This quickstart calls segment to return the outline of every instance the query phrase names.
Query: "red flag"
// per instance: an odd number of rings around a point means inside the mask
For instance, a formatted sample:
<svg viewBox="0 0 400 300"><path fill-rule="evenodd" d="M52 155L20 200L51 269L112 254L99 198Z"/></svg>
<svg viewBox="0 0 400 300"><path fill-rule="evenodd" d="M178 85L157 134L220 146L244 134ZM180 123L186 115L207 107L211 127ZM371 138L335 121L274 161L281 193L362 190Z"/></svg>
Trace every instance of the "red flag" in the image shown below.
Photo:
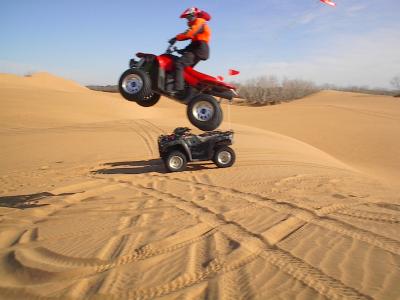
<svg viewBox="0 0 400 300"><path fill-rule="evenodd" d="M240 72L236 70L230 69L229 71L229 75L232 76L240 74Z"/></svg>
<svg viewBox="0 0 400 300"><path fill-rule="evenodd" d="M224 78L222 76L218 76L215 78L219 81L224 81Z"/></svg>
<svg viewBox="0 0 400 300"><path fill-rule="evenodd" d="M328 0L320 0L321 2L331 6L336 6L336 3L332 2L334 1Z"/></svg>

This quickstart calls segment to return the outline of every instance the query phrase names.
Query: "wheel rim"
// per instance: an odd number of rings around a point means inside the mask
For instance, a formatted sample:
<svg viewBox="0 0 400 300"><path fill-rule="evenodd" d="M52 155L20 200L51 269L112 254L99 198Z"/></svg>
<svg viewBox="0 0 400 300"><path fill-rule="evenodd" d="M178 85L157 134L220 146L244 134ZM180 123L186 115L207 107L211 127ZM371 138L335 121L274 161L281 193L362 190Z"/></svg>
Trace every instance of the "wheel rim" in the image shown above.
<svg viewBox="0 0 400 300"><path fill-rule="evenodd" d="M217 159L219 163L225 165L229 163L231 161L232 157L231 153L227 151L222 151L218 153Z"/></svg>
<svg viewBox="0 0 400 300"><path fill-rule="evenodd" d="M175 170L179 169L183 166L183 162L184 163L182 158L178 156L174 156L170 158L169 164L170 168Z"/></svg>
<svg viewBox="0 0 400 300"><path fill-rule="evenodd" d="M206 101L200 101L196 103L195 103L192 110L192 113L195 118L200 121L208 121L214 116L215 110L212 104Z"/></svg>
<svg viewBox="0 0 400 300"><path fill-rule="evenodd" d="M127 93L131 94L135 94L139 92L142 89L143 85L143 81L141 77L139 75L135 74L129 74L123 79L122 86L123 90Z"/></svg>

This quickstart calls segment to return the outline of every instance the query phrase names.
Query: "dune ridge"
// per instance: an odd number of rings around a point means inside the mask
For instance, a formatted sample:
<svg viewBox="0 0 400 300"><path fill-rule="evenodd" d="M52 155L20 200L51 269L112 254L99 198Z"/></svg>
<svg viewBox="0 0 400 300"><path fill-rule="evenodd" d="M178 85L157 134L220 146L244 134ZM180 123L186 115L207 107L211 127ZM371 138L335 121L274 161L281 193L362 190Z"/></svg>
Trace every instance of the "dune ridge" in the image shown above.
<svg viewBox="0 0 400 300"><path fill-rule="evenodd" d="M395 136L399 129L397 103L388 98L326 91L298 101L273 107L231 107L232 123L227 122L227 108L224 103L225 120L221 129L235 129L236 164L232 168L220 169L209 163L193 164L183 173L166 174L158 155L156 140L161 133L169 132L177 126L191 126L186 119L184 106L164 98L153 108L143 108L113 95L90 91L48 74L24 78L0 74L0 133L0 299L315 299L395 299L400 297L400 209L399 186L395 181L398 160ZM52 89L55 82L65 90Z"/></svg>
<svg viewBox="0 0 400 300"><path fill-rule="evenodd" d="M63 78L56 76L46 72L39 72L24 76L22 76L12 74L0 73L0 86L3 88L19 87L20 88L40 88L48 90L55 90L71 92L80 92L89 91L89 89L80 85L72 80L67 80Z"/></svg>
<svg viewBox="0 0 400 300"><path fill-rule="evenodd" d="M398 186L398 178L400 178L400 145L398 137L400 133L400 101L390 96L379 96L345 92L331 91L322 91L306 98L281 105L253 108L244 107L238 110L233 110L232 119L240 118L247 125L269 130L298 139L328 153L343 162L371 176Z"/></svg>

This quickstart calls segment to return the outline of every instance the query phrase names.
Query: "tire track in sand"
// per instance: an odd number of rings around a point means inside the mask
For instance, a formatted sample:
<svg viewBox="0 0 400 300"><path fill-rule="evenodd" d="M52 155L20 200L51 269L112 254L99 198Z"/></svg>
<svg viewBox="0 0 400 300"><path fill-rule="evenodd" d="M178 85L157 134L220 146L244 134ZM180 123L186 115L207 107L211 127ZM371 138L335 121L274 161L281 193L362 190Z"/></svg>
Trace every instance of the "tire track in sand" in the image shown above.
<svg viewBox="0 0 400 300"><path fill-rule="evenodd" d="M251 280L248 276L246 270L241 269L239 270L235 270L232 272L226 272L220 275L220 277L217 283L217 294L210 297L212 299L254 299L255 293L251 287ZM217 233L215 236L215 245L217 252L222 253L226 253L231 251L240 247L240 244L232 240L229 240L226 236L221 233Z"/></svg>
<svg viewBox="0 0 400 300"><path fill-rule="evenodd" d="M163 129L159 127L152 122L148 121L150 120L144 119L139 119L143 122L147 124L149 129L153 131L154 133L158 135L162 134L166 134L166 131Z"/></svg>
<svg viewBox="0 0 400 300"><path fill-rule="evenodd" d="M110 229L106 227L100 227L92 228L81 230L60 234L50 235L46 235L46 238L40 237L40 239L38 234L40 229L38 226L32 229L28 229L21 234L17 243L15 243L11 246L6 249L7 251L12 250L23 247L36 247L42 243L46 241L52 241L61 240L69 238L80 237L87 235L91 235L103 232L110 231ZM109 234L117 235L131 233L132 229L125 228L123 229L118 229L114 230ZM176 221L184 221L186 217L181 215L173 215L163 221L168 221L172 219ZM139 211L136 215L131 216L136 218L141 212ZM144 213L149 213L145 210L140 210ZM160 225L161 228L164 225Z"/></svg>
<svg viewBox="0 0 400 300"><path fill-rule="evenodd" d="M203 187L210 191L223 195L244 199L261 207L266 207L275 211L283 212L291 214L302 221L316 225L337 233L362 241L397 255L400 255L400 242L378 234L365 229L360 228L346 222L331 217L325 213L321 213L317 210L313 210L308 208L299 206L296 204L286 200L280 200L259 195L247 192L243 192L232 188L224 187L222 188L214 185L190 181L179 178L169 178L169 177L156 174L149 174L148 176L154 177L162 181L176 181L199 187ZM121 180L119 181L127 184L132 184L132 182ZM331 214L335 212L331 207L328 212ZM357 205L365 204L357 202L352 204ZM337 208L339 209L343 206L339 206Z"/></svg>
<svg viewBox="0 0 400 300"><path fill-rule="evenodd" d="M8 252L12 246L25 245L31 242L41 241L40 230L37 224L47 221L49 217L54 215L67 207L70 207L77 204L86 199L103 193L112 191L120 188L126 186L126 184L116 183L103 184L108 182L102 179L101 181L90 181L82 183L82 188L86 188L88 186L94 186L94 188L80 192L75 192L79 188L80 184L75 184L68 187L60 188L53 191L54 194L63 193L66 191L71 191L76 193L66 196L57 202L54 202L44 208L41 208L39 217L33 217L29 222L29 217L27 224L19 229L18 230L5 228L2 233L11 235L7 239L7 243L2 245L0 252Z"/></svg>
<svg viewBox="0 0 400 300"><path fill-rule="evenodd" d="M115 235L111 236L104 246L99 249L95 257L103 261L107 261L112 260L117 257L120 252L126 243L129 236L130 235L125 234L121 235ZM117 228L117 231L120 231L129 228L132 223L133 217L129 216L122 216L120 219L120 223Z"/></svg>
<svg viewBox="0 0 400 300"><path fill-rule="evenodd" d="M154 138L149 134L147 130L144 130L144 127L142 123L138 120L132 120L132 122L131 126L134 130L136 134L140 137L144 144L148 152L149 158L153 158L155 154L154 146L152 146L154 143Z"/></svg>
<svg viewBox="0 0 400 300"><path fill-rule="evenodd" d="M166 295L203 281L215 275L220 271L231 271L240 267L256 258L255 255L242 254L234 258L234 263L226 264L218 259L214 259L209 262L206 267L199 271L192 273L186 273L172 281L162 285L143 289L129 290L122 293L111 295L105 295L99 296L100 300L103 296L107 299L152 299L157 296ZM82 296L82 290L86 285L86 277L93 275L93 270L86 268L80 268L69 271L57 273L56 279L52 273L51 280L65 279L69 278L73 275L75 280L83 277L72 290L71 289L69 295L78 295ZM28 293L22 288L15 287L11 290L0 286L0 290L3 290L5 295L20 295L19 291L23 293L30 299L51 299L51 297L41 297ZM192 240L184 242L180 245L174 245L170 248L176 249L201 241L215 233L215 230L210 230L203 235ZM112 264L97 267L95 271L100 273L123 264L127 263L128 257L125 257ZM158 254L166 253L164 248L160 250L156 250ZM208 226L204 224L198 224L204 227ZM96 295L90 298L97 299ZM144 258L150 256L146 254ZM47 284L49 278L47 278Z"/></svg>
<svg viewBox="0 0 400 300"><path fill-rule="evenodd" d="M400 223L400 215L396 215L384 213L379 212L379 213L375 212L359 210L349 209L344 209L346 210L342 210L335 212L336 215L340 215L349 216L355 218L371 221L386 223Z"/></svg>
<svg viewBox="0 0 400 300"><path fill-rule="evenodd" d="M117 257L122 248L127 244L128 235L124 235L120 236L111 236L109 240L99 249L95 255L95 258L101 261L105 261ZM88 283L86 278L76 282L68 291L68 295L71 297L80 298L86 298L88 291ZM129 227L132 223L133 217L129 216L121 216L118 224L117 230L123 230ZM107 278L112 277L118 276L117 272L109 272L101 281L101 285L103 285ZM69 260L64 258L63 262L72 262Z"/></svg>
<svg viewBox="0 0 400 300"><path fill-rule="evenodd" d="M153 287L128 291L115 295L107 295L107 299L113 300L114 299L152 299L156 297L165 296L188 287L198 284L213 277L214 277L220 273L230 272L240 268L244 265L254 260L258 256L254 255L245 255L244 257L236 258L237 257L227 258L235 262L231 264L229 264L222 262L218 259L212 261L201 271L180 276L172 281L165 284Z"/></svg>
<svg viewBox="0 0 400 300"><path fill-rule="evenodd" d="M135 122L141 129L145 129L143 131L143 136L145 136L146 140L146 142L145 142L151 153L151 157L153 158L157 156L158 158L158 145L157 141L160 134L165 134L165 131L158 127L153 123L145 119L139 119L135 120Z"/></svg>
<svg viewBox="0 0 400 300"><path fill-rule="evenodd" d="M322 295L334 299L342 298L357 299L369 299L369 297L333 278L325 274L320 270L314 267L285 251L276 247L271 247L257 235L249 231L239 224L232 222L227 222L222 215L212 213L209 209L189 200L186 200L174 194L159 191L153 188L131 183L131 185L143 193L168 202L196 217L210 226L215 228L229 238L237 242L255 256L250 261L260 256L270 263L295 279L302 282ZM215 269L207 271L204 275L210 276L209 272L221 272L225 271L222 265L217 264ZM191 284L206 279L197 275L188 282ZM158 296L159 294L150 293L149 296ZM236 268L229 268L230 271ZM176 283L171 283L171 285L176 285ZM235 265L235 262L231 264Z"/></svg>
<svg viewBox="0 0 400 300"><path fill-rule="evenodd" d="M170 253L198 242L214 234L215 230L206 224L200 223L179 232L160 241L152 242L134 250L132 254L122 256L105 261L98 258L76 258L60 254L43 247L31 249L17 249L15 253L22 266L25 265L39 265L44 269L50 269L55 267L67 270L58 272L58 274L68 274L71 272L75 275L75 269L86 270L92 274L103 272L113 268L149 258L159 255Z"/></svg>
<svg viewBox="0 0 400 300"><path fill-rule="evenodd" d="M48 274L52 274L51 277L45 276L45 282L53 281L63 279L83 279L69 290L74 295L81 295L87 286L87 277L96 273L101 273L108 270L137 260L146 258L171 252L183 247L190 246L195 250L197 257L201 250L192 245L203 240L214 233L214 230L206 224L202 223L186 230L182 231L168 241L168 238L142 247L134 253L138 255L131 255L120 257L108 264L100 264L98 259L76 259L55 253L45 248L29 249L18 249L14 251L15 257L15 261L20 267L19 269L23 272L30 269L28 280L34 280L36 272L44 272ZM217 270L221 269L223 265L215 259L210 261L205 269L195 270L198 266L194 269L189 266L188 272L174 281L158 287L142 290L130 291L129 294L136 298L136 296L140 295L146 298L152 298L152 295L158 295L167 294L180 289L194 284L216 274ZM224 266L224 269L237 268L248 261L248 254L243 257L239 257L239 261L236 261L234 266ZM114 240L110 245L106 245L105 255L116 252L112 249L121 248L114 246L120 243ZM124 217L121 221L120 227L124 228L131 222ZM79 260L79 267L71 269L76 262ZM198 236L200 230L204 232L202 235ZM181 234L183 239L180 244L179 241ZM164 248L168 243L172 246ZM66 271L60 270L62 268L68 268Z"/></svg>

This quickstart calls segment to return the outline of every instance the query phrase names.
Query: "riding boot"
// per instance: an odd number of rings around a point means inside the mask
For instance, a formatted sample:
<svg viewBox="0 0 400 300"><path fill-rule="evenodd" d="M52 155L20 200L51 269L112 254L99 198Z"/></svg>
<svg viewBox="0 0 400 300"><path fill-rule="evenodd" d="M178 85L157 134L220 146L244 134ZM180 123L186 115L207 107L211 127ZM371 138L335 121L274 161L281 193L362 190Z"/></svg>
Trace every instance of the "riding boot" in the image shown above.
<svg viewBox="0 0 400 300"><path fill-rule="evenodd" d="M183 72L184 68L184 65L178 62L177 61L175 68L175 91L180 91L184 90L184 76Z"/></svg>

